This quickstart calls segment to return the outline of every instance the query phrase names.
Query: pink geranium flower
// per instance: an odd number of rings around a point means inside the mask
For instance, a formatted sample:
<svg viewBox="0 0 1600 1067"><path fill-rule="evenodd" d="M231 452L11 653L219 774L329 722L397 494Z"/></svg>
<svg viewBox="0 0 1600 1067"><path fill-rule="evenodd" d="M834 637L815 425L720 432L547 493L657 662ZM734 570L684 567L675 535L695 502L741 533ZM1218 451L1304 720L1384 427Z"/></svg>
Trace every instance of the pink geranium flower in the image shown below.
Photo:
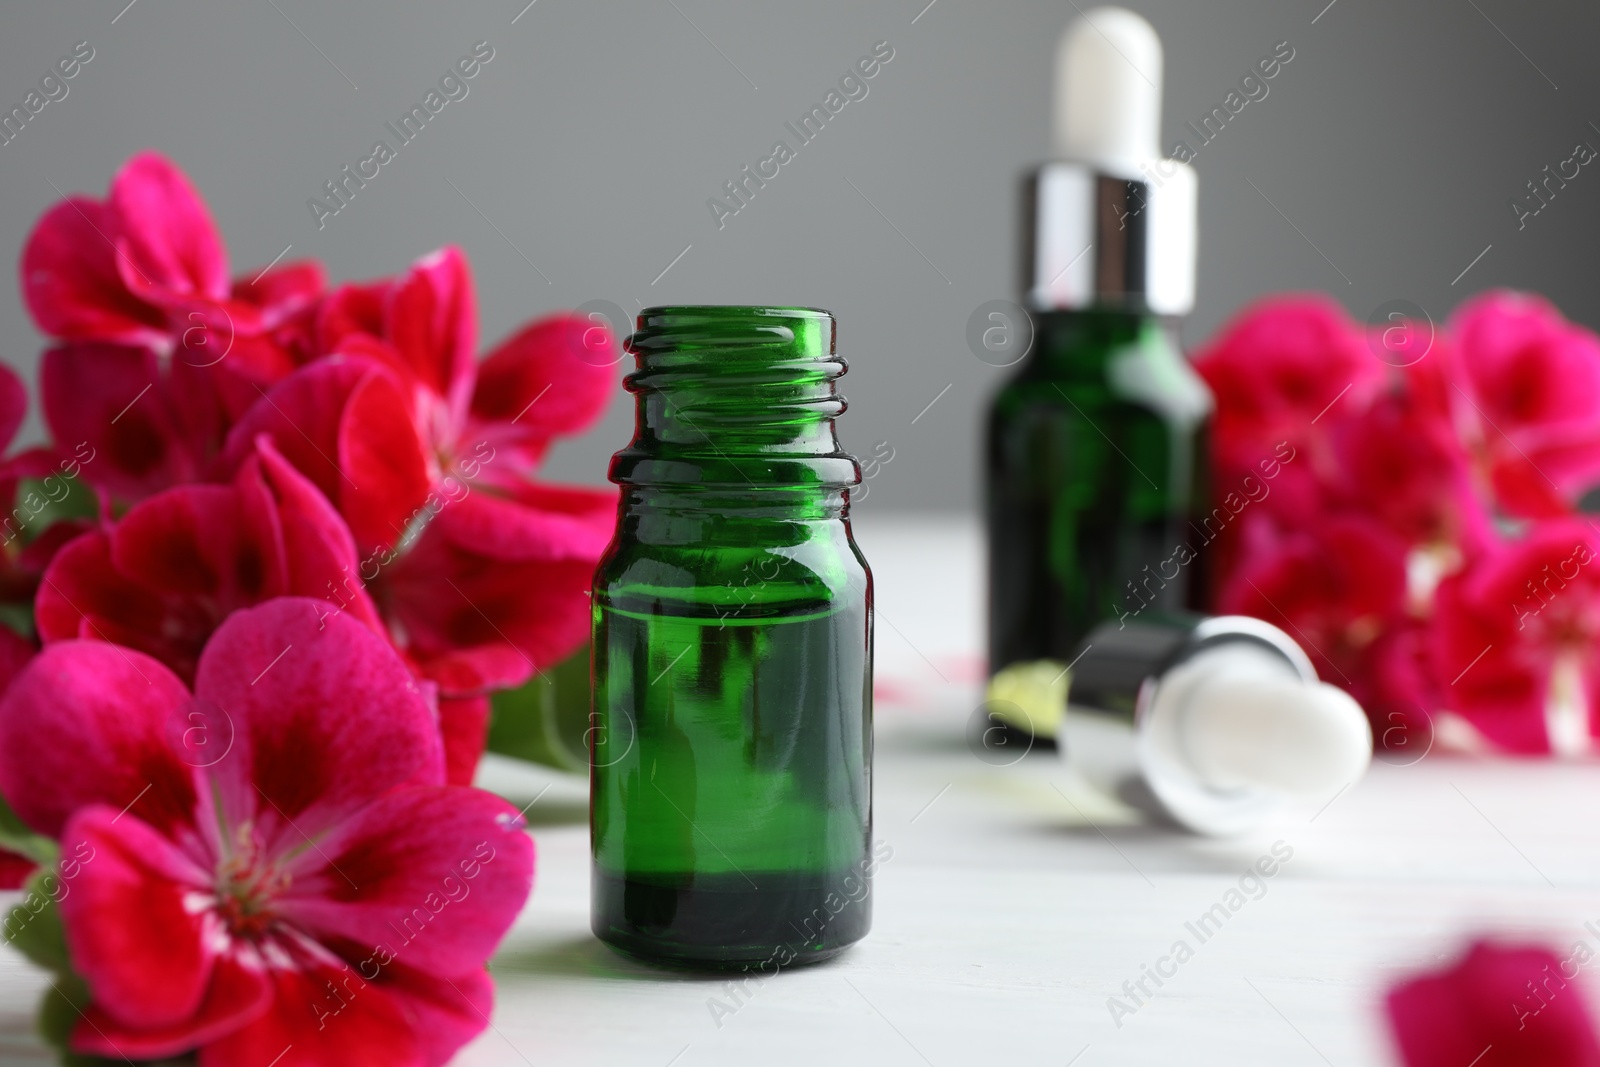
<svg viewBox="0 0 1600 1067"><path fill-rule="evenodd" d="M613 389L610 332L574 315L536 321L477 362L475 303L466 257L453 247L423 257L402 280L343 287L331 295L318 320L319 344L335 352L285 378L232 432L228 456L241 457L259 434L270 433L284 455L321 488L349 523L362 555L359 579L367 584L396 643L448 698L468 698L464 712L486 715L485 690L523 683L579 646L587 630L587 607L581 595L615 524L616 492L539 484L530 478L554 436L580 430L599 416Z"/></svg>
<svg viewBox="0 0 1600 1067"><path fill-rule="evenodd" d="M1558 516L1570 512L1573 499L1600 479L1600 336L1565 320L1555 308L1538 296L1503 291L1485 294L1465 304L1451 320L1456 342L1451 380L1458 420L1499 505L1510 514L1528 517Z"/></svg>
<svg viewBox="0 0 1600 1067"><path fill-rule="evenodd" d="M582 431L597 419L614 393L614 364L621 358L608 326L576 314L564 313L537 319L497 345L480 363L476 358L477 328L474 284L466 257L456 246L446 246L418 260L407 274L397 279L341 286L329 295L318 314L316 337L318 352L362 355L391 367L409 387L412 420L427 452L437 464L433 478L485 442L502 460L483 475L490 484L508 485L537 467L554 438Z"/></svg>
<svg viewBox="0 0 1600 1067"><path fill-rule="evenodd" d="M1389 1023L1407 1067L1600 1067L1600 1049L1583 991L1574 982L1587 955L1565 959L1540 946L1514 946L1479 940L1462 958L1445 968L1415 976L1391 989L1385 1001Z"/></svg>
<svg viewBox="0 0 1600 1067"><path fill-rule="evenodd" d="M1409 618L1393 621L1374 641L1359 663L1360 671L1351 678L1350 690L1367 712L1377 746L1393 754L1396 762L1415 762L1431 750L1434 739L1434 712L1444 706L1432 657L1430 626L1423 619Z"/></svg>
<svg viewBox="0 0 1600 1067"><path fill-rule="evenodd" d="M1306 526L1309 516L1326 517L1336 506L1342 474L1333 448L1336 426L1363 408L1382 383L1384 368L1369 352L1364 335L1335 302L1323 296L1294 295L1267 298L1244 310L1195 355L1195 366L1213 392L1216 404L1210 433L1211 487L1216 504L1249 500L1248 506L1227 508L1241 513L1223 524L1215 507L1206 522L1213 587L1219 594L1240 562L1277 543L1284 533Z"/></svg>
<svg viewBox="0 0 1600 1067"><path fill-rule="evenodd" d="M180 169L161 154L148 150L131 157L113 178L106 200L72 195L46 212L30 234L22 256L23 297L42 331L65 340L94 340L149 347L165 354L184 349L200 361L217 353L199 347L216 340L192 331L198 325L235 332L242 338L278 340L296 337L297 321L320 297L324 283L321 267L313 261L289 263L230 283L226 248L206 206ZM269 358L264 349L249 348L249 354Z"/></svg>
<svg viewBox="0 0 1600 1067"><path fill-rule="evenodd" d="M1331 429L1338 472L1338 506L1373 516L1410 545L1461 555L1472 551L1492 537L1490 515L1476 492L1469 455L1457 437L1447 416L1431 404L1426 382L1418 389L1419 379L1433 379L1437 362L1428 364L1429 371L1408 374L1403 380L1408 387L1387 390L1374 397L1367 407L1336 422Z"/></svg>
<svg viewBox="0 0 1600 1067"><path fill-rule="evenodd" d="M476 359L476 302L468 263L458 248L445 247L421 259L401 279L341 287L331 294L318 313L317 349L326 356L280 383L231 434L228 453L236 458L261 431L274 432L283 451L337 503L363 551L396 545L423 515L431 497L444 498L462 483L519 493L555 437L580 431L597 420L613 393L614 341L605 327L571 314L538 320L498 346L480 364ZM614 492L589 491L614 502Z"/></svg>
<svg viewBox="0 0 1600 1067"><path fill-rule="evenodd" d="M200 653L219 625L233 612L286 594L331 600L324 613L346 610L376 632L382 632L375 609L358 585L346 588L357 558L348 530L322 495L263 439L228 485L194 484L177 486L139 502L119 520L77 538L59 552L45 572L36 603L36 626L45 643L78 638L111 641L154 657L187 682L193 680Z"/></svg>
<svg viewBox="0 0 1600 1067"><path fill-rule="evenodd" d="M1498 544L1462 572L1440 586L1431 638L1439 677L1450 682L1442 694L1447 704L1498 746L1513 752L1578 754L1589 750L1600 731L1600 536L1588 522L1569 520L1539 524L1523 540Z"/></svg>
<svg viewBox="0 0 1600 1067"><path fill-rule="evenodd" d="M1212 444L1224 485L1233 486L1232 472L1248 472L1287 441L1300 456L1294 476L1331 474L1332 469L1325 442L1331 427L1347 414L1360 410L1383 381L1386 368L1370 353L1363 333L1333 300L1320 296L1269 297L1243 312L1195 356L1195 366L1216 397ZM1280 488L1274 494L1291 514L1303 505Z"/></svg>
<svg viewBox="0 0 1600 1067"><path fill-rule="evenodd" d="M309 319L325 285L322 268L314 262L291 263L230 283L226 249L203 201L174 163L152 151L133 156L114 177L106 200L74 195L49 209L31 233L21 258L23 297L41 331L68 342L46 355L42 369L46 417L59 444L88 440L105 458L86 475L91 482L131 499L201 475L218 449L229 422L258 400L260 391L309 356Z"/></svg>
<svg viewBox="0 0 1600 1067"><path fill-rule="evenodd" d="M192 681L201 650L219 625L233 612L280 596L307 596L327 601L323 614L347 613L381 635L389 632L361 581L359 560L347 527L318 490L277 453L264 436L228 485L184 484L140 501L119 520L69 542L47 567L34 604L37 633L46 642L83 638L111 641L156 657L187 682ZM438 702L449 782L469 785L485 743L488 712L486 699L464 700L446 697ZM541 560L552 603L571 605L529 622L537 632L522 635L543 653L538 634L553 635L557 642L571 642L572 615L586 607L581 590L561 566ZM402 620L414 624L407 650L426 643L429 626L449 630L456 612L405 601L395 609ZM524 595L514 566L489 581L457 572L454 577L494 609L507 592ZM424 583L443 584L422 565L404 571Z"/></svg>
<svg viewBox="0 0 1600 1067"><path fill-rule="evenodd" d="M92 640L49 645L0 700L0 786L23 820L83 863L59 907L72 966L92 995L71 1037L75 1051L120 1059L160 1058L198 1049L200 1067L244 1064L435 1067L486 1026L493 986L484 966L530 892L534 848L514 807L484 792L443 785L443 756L426 698L386 642L350 617L327 615L321 601L287 598L237 612L221 625L200 658L193 693L165 665L139 652ZM205 746L192 744L193 722L206 724Z"/></svg>

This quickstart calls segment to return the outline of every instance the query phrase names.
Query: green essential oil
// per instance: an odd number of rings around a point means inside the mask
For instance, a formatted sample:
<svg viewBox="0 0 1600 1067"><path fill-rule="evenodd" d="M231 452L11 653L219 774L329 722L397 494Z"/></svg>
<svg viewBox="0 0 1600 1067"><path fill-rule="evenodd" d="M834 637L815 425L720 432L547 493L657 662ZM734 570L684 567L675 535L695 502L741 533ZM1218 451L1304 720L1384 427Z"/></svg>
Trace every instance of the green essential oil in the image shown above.
<svg viewBox="0 0 1600 1067"><path fill-rule="evenodd" d="M1182 608L1195 600L1201 578L1189 522L1203 494L1203 425L1209 410L1209 394L1172 342L1168 328L1157 318L1134 311L1090 309L1037 314L1032 353L993 401L987 433L987 512L990 584L989 667L992 674L1013 663L1045 659L1067 662L1096 622Z"/></svg>
<svg viewBox="0 0 1600 1067"><path fill-rule="evenodd" d="M617 535L597 571L594 588L592 768L593 930L604 942L633 957L683 966L764 970L827 958L863 937L870 926L872 600L870 574L850 535L848 489L859 482L858 466L838 448L832 421L845 407L833 384L846 367L833 353L833 318L816 310L725 307L647 308L627 346L639 363L627 383L639 403L635 439L613 462L611 478L623 487Z"/></svg>

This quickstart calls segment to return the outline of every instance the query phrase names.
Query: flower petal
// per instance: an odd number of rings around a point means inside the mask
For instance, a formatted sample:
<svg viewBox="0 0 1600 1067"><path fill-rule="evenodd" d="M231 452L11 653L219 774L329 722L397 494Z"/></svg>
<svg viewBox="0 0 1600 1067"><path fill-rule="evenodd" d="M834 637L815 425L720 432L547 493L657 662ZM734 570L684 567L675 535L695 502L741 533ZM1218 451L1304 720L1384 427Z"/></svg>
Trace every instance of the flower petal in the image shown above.
<svg viewBox="0 0 1600 1067"><path fill-rule="evenodd" d="M33 861L0 848L0 890L14 890L23 888L36 867Z"/></svg>
<svg viewBox="0 0 1600 1067"><path fill-rule="evenodd" d="M338 501L343 482L341 469L337 461L339 427L349 395L359 382L375 370L368 361L327 358L300 369L272 387L229 432L224 449L225 466L234 470L255 454L257 438L269 433L277 450L331 500Z"/></svg>
<svg viewBox="0 0 1600 1067"><path fill-rule="evenodd" d="M320 960L295 970L275 970L272 975L275 987L271 1010L249 1024L199 1050L199 1067L238 1067L242 1064L281 1067L440 1067L487 1026L492 1003L492 982L481 968L459 977L425 975L397 961L383 966L376 981L363 981L355 969Z"/></svg>
<svg viewBox="0 0 1600 1067"><path fill-rule="evenodd" d="M370 360L335 357L320 360L293 373L272 389L230 432L225 453L228 465L236 467L253 454L258 436L269 433L278 452L339 507L361 551L396 543L427 494L429 483L424 446L413 425L410 408L398 379L381 365Z"/></svg>
<svg viewBox="0 0 1600 1067"><path fill-rule="evenodd" d="M66 641L47 645L17 677L0 701L0 791L25 823L46 836L59 837L69 817L80 808L99 802L131 813L163 832L186 826L193 821L196 797L193 776L167 741L167 729L191 698L177 677L163 665L140 652L97 641Z"/></svg>
<svg viewBox="0 0 1600 1067"><path fill-rule="evenodd" d="M423 386L446 401L457 420L464 416L472 389L476 347L477 310L473 282L465 254L457 246L446 246L418 260L388 295L385 319L385 338L394 347L404 365Z"/></svg>
<svg viewBox="0 0 1600 1067"><path fill-rule="evenodd" d="M528 898L533 882L534 846L515 807L494 795L468 787L429 787L405 789L380 799L321 842L320 851L302 854L291 893L282 903L285 916L319 940L345 939L369 951L385 945L409 967L433 974L458 974L479 967L495 950Z"/></svg>
<svg viewBox="0 0 1600 1067"><path fill-rule="evenodd" d="M247 1064L275 1067L423 1067L417 1037L403 1011L383 987L364 982L349 969L325 960L316 964L274 968L268 975L271 986L268 1009L248 1023L199 1049L198 1067L236 1067Z"/></svg>
<svg viewBox="0 0 1600 1067"><path fill-rule="evenodd" d="M441 696L438 700L441 732L445 755L447 784L469 786L474 780L478 765L486 748L491 709L488 696L484 694L466 696Z"/></svg>
<svg viewBox="0 0 1600 1067"><path fill-rule="evenodd" d="M1469 458L1448 421L1434 412L1414 394L1396 394L1378 397L1367 409L1332 426L1342 508L1370 513L1411 544L1452 545L1470 551L1491 536L1491 520L1473 488ZM1304 515L1281 513L1288 524L1299 525Z"/></svg>
<svg viewBox="0 0 1600 1067"><path fill-rule="evenodd" d="M1446 969L1417 975L1389 990L1385 1005L1394 1036L1407 1067L1450 1067L1462 1063L1477 1063L1482 1067L1579 1067L1600 1062L1600 1047L1584 993L1567 988L1569 962L1543 946L1499 944L1481 940L1460 960Z"/></svg>
<svg viewBox="0 0 1600 1067"><path fill-rule="evenodd" d="M324 356L346 352L348 341L355 337L376 342L383 334L384 306L395 283L384 279L369 283L347 283L336 288L323 300L316 313L315 336L317 355Z"/></svg>
<svg viewBox="0 0 1600 1067"><path fill-rule="evenodd" d="M491 423L516 423L525 448L540 452L553 436L580 432L598 419L616 394L615 342L606 326L572 313L538 319L499 345L480 366L471 405L474 419Z"/></svg>
<svg viewBox="0 0 1600 1067"><path fill-rule="evenodd" d="M286 566L275 524L276 516L264 508L245 509L240 493L230 486L186 485L163 492L136 505L111 530L111 557L116 570L169 596L203 599L222 610L276 596L285 591Z"/></svg>
<svg viewBox="0 0 1600 1067"><path fill-rule="evenodd" d="M404 1006L418 1036L425 1065L436 1067L448 1063L463 1046L489 1026L494 1003L494 983L486 969L479 967L463 975L449 978L424 974L409 968L397 967L393 979L394 996L404 998Z"/></svg>
<svg viewBox="0 0 1600 1067"><path fill-rule="evenodd" d="M596 563L610 537L615 497L606 491L567 490L530 494L530 499L571 509L565 512L532 508L477 492L442 510L408 553L378 576L383 602L404 639L406 650L447 695L464 695L523 682L538 668L559 662L581 644L589 628L588 590Z"/></svg>
<svg viewBox="0 0 1600 1067"><path fill-rule="evenodd" d="M162 1028L121 1024L94 1002L82 1007L82 1018L70 1038L73 1050L123 1062L131 1055L143 1060L176 1056L229 1035L264 1012L270 1005L270 987L261 970L244 964L227 955L217 958L204 999L192 1016L174 1025Z"/></svg>
<svg viewBox="0 0 1600 1067"><path fill-rule="evenodd" d="M340 490L341 509L359 545L367 548L397 544L429 493L430 483L425 444L409 415L409 407L393 376L375 372L354 386L339 427L338 458L346 479Z"/></svg>
<svg viewBox="0 0 1600 1067"><path fill-rule="evenodd" d="M82 477L91 484L123 498L137 499L180 482L196 480L199 472L168 405L158 357L149 349L89 342L59 346L46 352L40 367L41 406L53 437L65 448L86 444L94 450L94 461L82 464Z"/></svg>
<svg viewBox="0 0 1600 1067"><path fill-rule="evenodd" d="M221 237L202 199L179 168L162 154L145 150L129 159L113 179L108 202L120 222L119 245L127 254L118 258L118 269L127 288L156 304L169 305L190 296L223 300L229 292L227 260Z"/></svg>
<svg viewBox="0 0 1600 1067"><path fill-rule="evenodd" d="M1270 454L1281 440L1316 451L1316 441L1341 414L1360 409L1385 377L1385 366L1370 353L1365 336L1336 302L1323 295L1283 295L1266 298L1237 315L1194 359L1196 368L1213 392L1217 402L1213 449L1225 466L1247 469Z"/></svg>
<svg viewBox="0 0 1600 1067"><path fill-rule="evenodd" d="M231 292L231 299L261 308L266 326L274 327L300 312L312 308L326 287L326 272L318 260L301 260L288 262L258 273L252 272L251 281L234 281Z"/></svg>
<svg viewBox="0 0 1600 1067"><path fill-rule="evenodd" d="M201 654L195 696L226 711L234 728L234 747L212 769L229 824L253 818L268 850L302 846L400 784L443 782L442 749L434 714L418 685L388 643L348 615L330 615L324 601L289 596L231 614Z"/></svg>
<svg viewBox="0 0 1600 1067"><path fill-rule="evenodd" d="M124 643L140 634L157 631L164 607L151 591L122 575L112 563L109 534L95 529L79 537L59 550L45 571L35 602L35 624L41 640L47 643L82 637ZM132 630L122 632L122 619L134 619Z"/></svg>
<svg viewBox="0 0 1600 1067"><path fill-rule="evenodd" d="M1600 336L1565 320L1557 309L1541 296L1507 291L1492 291L1468 301L1452 317L1451 326L1458 339L1458 356L1452 368L1472 397L1482 417L1508 433L1526 426L1573 422L1592 427L1600 417Z"/></svg>
<svg viewBox="0 0 1600 1067"><path fill-rule="evenodd" d="M130 344L161 344L167 338L163 311L134 296L123 282L117 266L118 221L114 212L103 202L75 195L53 206L42 216L30 234L22 256L21 268L23 296L41 332L66 339L100 340Z"/></svg>
<svg viewBox="0 0 1600 1067"><path fill-rule="evenodd" d="M1551 698L1586 699L1589 735L1600 734L1600 704L1595 703L1597 679L1594 649L1600 641L1600 624L1592 608L1600 597L1599 538L1585 521L1544 522L1520 540L1492 545L1439 585L1429 638L1444 701L1498 746L1514 753L1548 754L1559 739L1551 735L1546 714ZM1558 677L1563 660L1579 665L1582 693L1563 691Z"/></svg>
<svg viewBox="0 0 1600 1067"><path fill-rule="evenodd" d="M277 519L281 525L287 569L285 594L338 601L341 611L348 611L378 634L384 632L376 610L359 579L359 561L350 530L321 492L283 458L269 440L264 438L257 443L260 478L273 495Z"/></svg>
<svg viewBox="0 0 1600 1067"><path fill-rule="evenodd" d="M442 532L457 546L509 562L576 559L597 562L613 536L619 495L616 490L522 482L513 498L497 492L473 492L442 511L438 520Z"/></svg>
<svg viewBox="0 0 1600 1067"><path fill-rule="evenodd" d="M1571 512L1572 501L1600 477L1600 335L1565 320L1555 307L1537 295L1495 290L1468 301L1452 316L1451 325L1458 341L1448 352L1455 417L1489 464L1488 476L1501 509L1523 517L1552 517Z"/></svg>
<svg viewBox="0 0 1600 1067"><path fill-rule="evenodd" d="M26 387L10 366L0 365L0 451L10 445L27 412L28 398Z"/></svg>
<svg viewBox="0 0 1600 1067"><path fill-rule="evenodd" d="M1401 620L1406 590L1406 547L1390 530L1362 517L1343 515L1321 518L1311 529L1295 531L1272 550L1250 553L1222 589L1218 598L1220 613L1250 615L1278 625L1299 638L1323 679L1350 688L1373 638Z"/></svg>
<svg viewBox="0 0 1600 1067"><path fill-rule="evenodd" d="M286 593L290 584L282 528L276 502L261 483L257 467L242 470L235 486L182 485L143 500L106 532L96 531L72 543L55 557L47 571L35 604L39 631L46 641L78 636L113 641L151 654L187 680L192 680L200 651L223 615L232 610Z"/></svg>
<svg viewBox="0 0 1600 1067"><path fill-rule="evenodd" d="M87 982L95 1003L124 1027L166 1029L190 1019L201 1005L211 978L214 954L205 942L205 915L185 905L188 896L205 888L208 876L168 840L134 815L120 815L116 809L94 804L73 814L62 835L63 854L77 864L76 877L61 880L60 912L74 971Z"/></svg>
<svg viewBox="0 0 1600 1067"><path fill-rule="evenodd" d="M38 652L33 642L22 636L8 626L0 624L0 695L8 688L11 682Z"/></svg>

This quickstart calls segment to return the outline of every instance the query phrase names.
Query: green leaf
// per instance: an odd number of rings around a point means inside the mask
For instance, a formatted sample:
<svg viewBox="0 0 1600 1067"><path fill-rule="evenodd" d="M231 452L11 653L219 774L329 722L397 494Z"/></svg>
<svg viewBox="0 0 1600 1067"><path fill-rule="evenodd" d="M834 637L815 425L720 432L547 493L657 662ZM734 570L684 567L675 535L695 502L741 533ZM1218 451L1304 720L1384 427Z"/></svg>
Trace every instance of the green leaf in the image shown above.
<svg viewBox="0 0 1600 1067"><path fill-rule="evenodd" d="M4 940L38 966L59 974L70 974L71 968L57 901L71 890L52 866L35 872L24 887L22 900L7 915L3 923Z"/></svg>
<svg viewBox="0 0 1600 1067"><path fill-rule="evenodd" d="M70 1037L91 998L84 981L74 974L56 976L42 997L38 1013L38 1031L42 1039L56 1052L63 1067L104 1067L115 1064L125 1064L124 1060L98 1057L70 1051L69 1046ZM139 1060L140 1067L180 1067L196 1063L192 1054L155 1061Z"/></svg>
<svg viewBox="0 0 1600 1067"><path fill-rule="evenodd" d="M43 867L54 866L59 856L59 850L55 842L34 832L26 826L4 800L0 796L0 847L28 858Z"/></svg>
<svg viewBox="0 0 1600 1067"><path fill-rule="evenodd" d="M76 974L55 975L41 1000L38 1015L38 1031L42 1039L61 1054L63 1063L96 1062L73 1056L66 1051L72 1030L90 999L86 985Z"/></svg>
<svg viewBox="0 0 1600 1067"><path fill-rule="evenodd" d="M93 519L99 514L99 502L93 491L76 479L63 472L41 479L22 479L18 484L11 516L12 528L21 533L24 542L31 542L53 523L71 519Z"/></svg>
<svg viewBox="0 0 1600 1067"><path fill-rule="evenodd" d="M557 666L544 671L520 688L499 691L491 696L492 715L488 741L489 751L575 773L586 773L588 766L588 737L590 707L589 652L587 645Z"/></svg>
<svg viewBox="0 0 1600 1067"><path fill-rule="evenodd" d="M34 609L32 600L0 603L0 624L8 627L21 636L30 640L35 638Z"/></svg>

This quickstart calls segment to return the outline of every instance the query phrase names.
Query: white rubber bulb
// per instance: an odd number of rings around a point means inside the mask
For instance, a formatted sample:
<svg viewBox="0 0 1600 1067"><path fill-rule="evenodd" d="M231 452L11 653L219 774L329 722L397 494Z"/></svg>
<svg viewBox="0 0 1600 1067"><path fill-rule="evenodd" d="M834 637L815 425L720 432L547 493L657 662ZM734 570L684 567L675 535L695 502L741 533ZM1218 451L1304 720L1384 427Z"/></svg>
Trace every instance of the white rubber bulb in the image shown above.
<svg viewBox="0 0 1600 1067"><path fill-rule="evenodd" d="M1159 158L1163 56L1160 40L1152 26L1136 13L1118 7L1100 7L1088 11L1066 28L1057 51L1054 147L1057 158L1093 164L1105 168L1135 170L1139 164Z"/></svg>
<svg viewBox="0 0 1600 1067"><path fill-rule="evenodd" d="M1263 788L1306 800L1324 799L1360 777L1369 765L1372 753L1370 728L1359 704L1342 690L1325 683L1307 683L1284 676L1237 668L1220 670L1198 684L1181 712L1179 735L1194 771L1206 784L1218 789Z"/></svg>

